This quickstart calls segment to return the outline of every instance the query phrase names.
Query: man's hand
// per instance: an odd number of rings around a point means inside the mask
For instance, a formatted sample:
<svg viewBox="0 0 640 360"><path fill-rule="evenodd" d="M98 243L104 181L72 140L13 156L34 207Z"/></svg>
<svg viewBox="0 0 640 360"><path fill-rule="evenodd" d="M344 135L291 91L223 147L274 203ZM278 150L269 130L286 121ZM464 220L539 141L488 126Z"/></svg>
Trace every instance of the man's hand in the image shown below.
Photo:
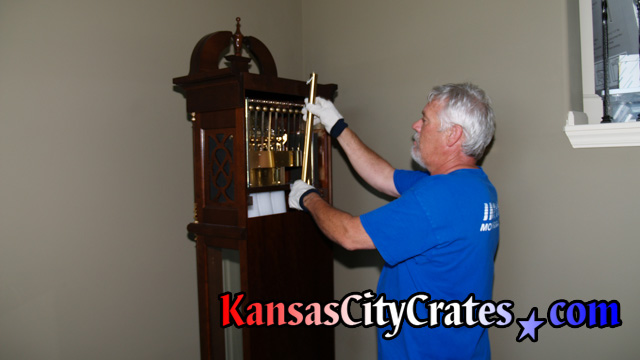
<svg viewBox="0 0 640 360"><path fill-rule="evenodd" d="M328 133L331 133L331 130L338 120L343 119L342 115L337 110L332 102L326 99L317 96L315 104L308 103L308 99L305 99L305 107L303 110L305 121L306 119L307 111L311 112L318 118L325 128Z"/></svg>
<svg viewBox="0 0 640 360"><path fill-rule="evenodd" d="M288 199L289 207L307 212L309 211L303 206L304 197L309 194L314 192L319 194L318 190L314 187L301 180L296 180L291 186L291 191L289 195L289 201Z"/></svg>

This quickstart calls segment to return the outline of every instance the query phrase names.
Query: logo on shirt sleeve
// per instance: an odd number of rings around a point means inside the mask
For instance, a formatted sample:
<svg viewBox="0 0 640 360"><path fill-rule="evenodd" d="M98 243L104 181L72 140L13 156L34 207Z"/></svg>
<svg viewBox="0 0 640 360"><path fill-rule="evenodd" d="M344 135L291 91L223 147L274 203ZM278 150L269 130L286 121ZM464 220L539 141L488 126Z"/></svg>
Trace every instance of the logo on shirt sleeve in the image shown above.
<svg viewBox="0 0 640 360"><path fill-rule="evenodd" d="M484 212L482 222L480 228L480 232L490 231L499 228L499 209L497 203L489 202L491 203L484 203Z"/></svg>

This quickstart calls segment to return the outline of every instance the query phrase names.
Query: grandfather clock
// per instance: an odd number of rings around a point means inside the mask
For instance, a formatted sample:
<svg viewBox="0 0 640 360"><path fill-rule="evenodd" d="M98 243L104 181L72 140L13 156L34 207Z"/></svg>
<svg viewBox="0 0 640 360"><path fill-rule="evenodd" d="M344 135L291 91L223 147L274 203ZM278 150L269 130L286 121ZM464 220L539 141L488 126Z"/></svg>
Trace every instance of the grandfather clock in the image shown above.
<svg viewBox="0 0 640 360"><path fill-rule="evenodd" d="M334 332L331 326L245 326L235 330L234 344L230 343L231 332L221 326L221 294L229 292L223 265L224 253L231 253L237 264L236 274L241 292L245 294L244 305L254 302L303 303L326 303L333 300L333 258L331 244L318 229L309 214L288 208L286 201L291 183L302 176L303 148L305 135L309 134L311 166L305 170L310 182L319 189L325 200L331 203L331 138L320 128L306 130L301 112L305 99L310 93L310 87L306 82L278 77L275 61L266 46L258 38L241 35L239 17L235 33L220 31L204 36L196 45L192 53L188 75L172 80L185 97L188 116L192 123L195 207L194 222L186 227L195 239L196 247L201 359L224 359L232 357L246 359L332 359L334 355ZM316 86L317 95L332 99L337 89L335 84Z"/></svg>

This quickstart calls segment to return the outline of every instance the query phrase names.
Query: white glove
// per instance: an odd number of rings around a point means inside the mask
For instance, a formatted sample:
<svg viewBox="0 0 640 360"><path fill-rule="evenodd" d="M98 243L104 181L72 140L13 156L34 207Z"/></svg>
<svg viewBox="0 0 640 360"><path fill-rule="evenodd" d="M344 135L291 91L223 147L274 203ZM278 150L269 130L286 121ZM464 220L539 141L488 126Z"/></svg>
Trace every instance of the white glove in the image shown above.
<svg viewBox="0 0 640 360"><path fill-rule="evenodd" d="M306 208L302 203L305 196L313 192L319 193L317 189L314 187L301 180L296 180L291 186L291 191L289 195L288 203L290 208L292 208L303 211L308 212Z"/></svg>
<svg viewBox="0 0 640 360"><path fill-rule="evenodd" d="M331 130L338 120L343 119L342 115L337 110L332 102L326 99L320 97L316 97L315 104L308 103L308 99L305 99L305 108L303 109L304 117L306 121L306 112L308 111L314 114L320 121L325 128L328 133L331 133ZM314 125L316 123L314 118Z"/></svg>

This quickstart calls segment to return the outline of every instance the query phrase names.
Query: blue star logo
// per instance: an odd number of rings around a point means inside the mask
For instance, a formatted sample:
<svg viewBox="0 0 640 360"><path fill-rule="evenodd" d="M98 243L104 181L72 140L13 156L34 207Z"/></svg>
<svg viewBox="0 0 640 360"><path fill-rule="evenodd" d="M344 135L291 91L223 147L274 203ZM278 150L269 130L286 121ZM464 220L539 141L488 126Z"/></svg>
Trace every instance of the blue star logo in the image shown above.
<svg viewBox="0 0 640 360"><path fill-rule="evenodd" d="M533 307L530 312L528 318L523 318L515 320L521 328L516 340L519 342L523 341L526 337L530 338L532 342L537 342L538 328L544 325L548 320L541 318L537 318L537 307Z"/></svg>

